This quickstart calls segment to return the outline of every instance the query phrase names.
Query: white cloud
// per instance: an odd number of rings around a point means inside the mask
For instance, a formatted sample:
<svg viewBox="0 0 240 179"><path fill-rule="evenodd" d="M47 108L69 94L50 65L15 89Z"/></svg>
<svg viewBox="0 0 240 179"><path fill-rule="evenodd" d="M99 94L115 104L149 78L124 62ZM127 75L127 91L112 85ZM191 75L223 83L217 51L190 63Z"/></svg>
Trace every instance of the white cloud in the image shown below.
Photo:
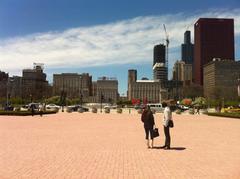
<svg viewBox="0 0 240 179"><path fill-rule="evenodd" d="M187 27L193 32L193 25L199 17L223 17L235 19L235 34L239 37L235 39L239 42L240 28L240 9L224 9L218 10L216 9L205 12L198 12L194 14L182 13L156 16L138 17L133 19L125 20L107 24L88 27L73 28L62 32L51 32L32 34L27 36L12 38L0 42L0 58L1 70L13 73L27 67L31 67L33 62L39 62L43 63L49 68L62 68L98 66L116 64L139 63L148 61L152 63L152 50L154 45L160 43L164 43L165 35L162 24L166 24L167 30L170 37L169 63L170 69L175 61L180 58L180 53L174 52L178 47L180 52L180 46L183 41L183 34Z"/></svg>

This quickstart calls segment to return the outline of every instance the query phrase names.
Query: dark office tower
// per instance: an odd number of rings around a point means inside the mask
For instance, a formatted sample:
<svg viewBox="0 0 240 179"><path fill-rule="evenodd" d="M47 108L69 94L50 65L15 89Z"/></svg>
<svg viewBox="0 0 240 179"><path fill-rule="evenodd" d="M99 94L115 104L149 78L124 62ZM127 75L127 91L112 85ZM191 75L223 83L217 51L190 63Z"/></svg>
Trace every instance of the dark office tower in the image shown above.
<svg viewBox="0 0 240 179"><path fill-rule="evenodd" d="M194 49L194 45L191 42L191 33L190 31L186 31L184 34L184 44L181 45L182 55L182 61L186 62L184 63L187 64L193 64Z"/></svg>
<svg viewBox="0 0 240 179"><path fill-rule="evenodd" d="M194 39L195 46L194 47L194 71L193 75L195 84L203 85L203 66L209 62L214 58L219 58L229 60L234 60L234 19L208 18L200 18L194 25L195 34Z"/></svg>
<svg viewBox="0 0 240 179"><path fill-rule="evenodd" d="M165 45L161 44L157 45L154 46L153 61L153 66L157 63L164 63L165 65L166 55L165 57L166 52Z"/></svg>
<svg viewBox="0 0 240 179"><path fill-rule="evenodd" d="M9 77L8 73L7 73L0 71L0 98L2 98L6 97L7 91L7 89Z"/></svg>

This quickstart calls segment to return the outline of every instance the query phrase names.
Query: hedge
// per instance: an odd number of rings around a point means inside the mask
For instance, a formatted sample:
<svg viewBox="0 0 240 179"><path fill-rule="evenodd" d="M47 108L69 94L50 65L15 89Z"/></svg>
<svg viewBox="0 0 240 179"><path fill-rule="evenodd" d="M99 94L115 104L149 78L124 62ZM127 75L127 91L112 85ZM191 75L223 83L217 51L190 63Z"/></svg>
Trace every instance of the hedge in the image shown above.
<svg viewBox="0 0 240 179"><path fill-rule="evenodd" d="M209 116L213 116L226 117L235 118L239 118L240 120L240 113L208 113Z"/></svg>
<svg viewBox="0 0 240 179"><path fill-rule="evenodd" d="M0 115L4 115L19 116L28 116L33 114L29 111L0 111ZM45 111L42 113L43 115L48 114L55 114L58 112L54 111ZM38 112L34 112L34 115L40 115L40 113Z"/></svg>

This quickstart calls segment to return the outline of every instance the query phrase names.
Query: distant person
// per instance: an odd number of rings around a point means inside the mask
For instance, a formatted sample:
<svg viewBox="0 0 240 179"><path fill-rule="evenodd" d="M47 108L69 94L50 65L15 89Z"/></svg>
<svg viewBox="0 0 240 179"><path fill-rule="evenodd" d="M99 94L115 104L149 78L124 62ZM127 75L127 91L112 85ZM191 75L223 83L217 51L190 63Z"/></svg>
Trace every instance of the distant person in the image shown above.
<svg viewBox="0 0 240 179"><path fill-rule="evenodd" d="M34 115L34 110L35 108L33 104L31 104L30 107L31 113L33 117Z"/></svg>
<svg viewBox="0 0 240 179"><path fill-rule="evenodd" d="M144 110L142 114L141 119L144 124L144 126L146 137L145 137L147 141L146 141L148 149L149 148L153 148L154 143L153 130L154 124L155 126L154 118L153 114L149 106L144 106ZM149 138L149 134L150 132L151 144L150 146Z"/></svg>
<svg viewBox="0 0 240 179"><path fill-rule="evenodd" d="M43 104L40 104L39 107L39 113L41 117L42 117L44 109L44 108Z"/></svg>
<svg viewBox="0 0 240 179"><path fill-rule="evenodd" d="M201 107L197 106L197 110L196 114L200 114L200 108Z"/></svg>
<svg viewBox="0 0 240 179"><path fill-rule="evenodd" d="M165 138L165 145L160 148L170 149L170 146L171 140L169 128L170 128L169 125L168 126L170 120L172 120L172 113L169 107L166 102L163 102L162 105L163 109L164 107L163 118L163 123Z"/></svg>

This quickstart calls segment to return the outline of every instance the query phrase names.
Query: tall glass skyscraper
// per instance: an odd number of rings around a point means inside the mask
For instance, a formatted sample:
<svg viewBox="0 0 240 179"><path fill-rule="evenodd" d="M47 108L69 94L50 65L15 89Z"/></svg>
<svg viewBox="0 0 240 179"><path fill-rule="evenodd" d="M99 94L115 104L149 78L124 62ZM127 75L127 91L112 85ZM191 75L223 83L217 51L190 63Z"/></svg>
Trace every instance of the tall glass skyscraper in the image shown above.
<svg viewBox="0 0 240 179"><path fill-rule="evenodd" d="M191 42L191 33L190 31L186 31L184 34L184 42L181 46L182 54L181 52L182 56L181 61L182 59L185 63L186 64L193 64L194 58L194 46Z"/></svg>

